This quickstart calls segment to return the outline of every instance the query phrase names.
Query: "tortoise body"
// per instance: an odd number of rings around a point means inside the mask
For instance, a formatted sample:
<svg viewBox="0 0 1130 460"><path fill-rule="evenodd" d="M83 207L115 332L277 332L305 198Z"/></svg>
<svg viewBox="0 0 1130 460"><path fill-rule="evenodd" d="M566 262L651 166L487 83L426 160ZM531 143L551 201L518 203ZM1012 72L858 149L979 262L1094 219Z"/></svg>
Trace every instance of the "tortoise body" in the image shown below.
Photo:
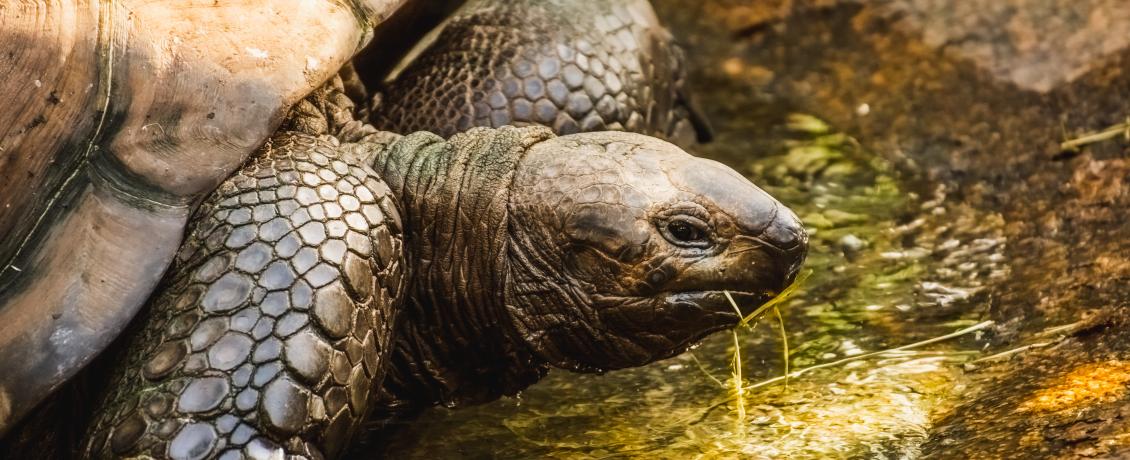
<svg viewBox="0 0 1130 460"><path fill-rule="evenodd" d="M118 335L153 291L183 238L185 225L195 205L246 160L251 152L276 129L289 107L327 79L368 39L370 27L397 7L403 0L371 0L352 2L215 2L191 0L178 2L20 2L0 9L0 67L7 69L0 94L9 104L0 114L0 252L0 361L7 371L0 377L0 434L6 430L51 391L70 378ZM248 30L247 23L264 25Z"/></svg>

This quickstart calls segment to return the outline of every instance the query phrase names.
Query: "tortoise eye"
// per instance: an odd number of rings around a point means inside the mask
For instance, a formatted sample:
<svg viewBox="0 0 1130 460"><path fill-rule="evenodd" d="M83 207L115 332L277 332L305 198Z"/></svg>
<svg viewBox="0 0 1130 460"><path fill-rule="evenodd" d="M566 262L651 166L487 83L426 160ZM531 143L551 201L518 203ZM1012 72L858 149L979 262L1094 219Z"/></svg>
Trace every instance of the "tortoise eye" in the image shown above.
<svg viewBox="0 0 1130 460"><path fill-rule="evenodd" d="M708 224L698 219L688 216L677 216L667 221L662 227L664 237L673 244L680 246L691 247L705 247L710 245Z"/></svg>

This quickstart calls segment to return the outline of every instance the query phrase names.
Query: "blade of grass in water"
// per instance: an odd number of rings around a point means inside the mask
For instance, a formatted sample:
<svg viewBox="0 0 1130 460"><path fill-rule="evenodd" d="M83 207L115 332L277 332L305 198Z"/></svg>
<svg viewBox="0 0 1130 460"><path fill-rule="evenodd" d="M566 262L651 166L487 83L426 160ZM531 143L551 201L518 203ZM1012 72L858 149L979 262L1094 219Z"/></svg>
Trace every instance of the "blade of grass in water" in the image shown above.
<svg viewBox="0 0 1130 460"><path fill-rule="evenodd" d="M988 320L952 333L926 340L888 349L857 355L831 362L824 363L802 368L785 375L772 378L747 386L746 391L769 385L791 377L798 377L810 371L842 365L851 362L872 358L878 356L911 349L944 341L986 329L994 325L994 321Z"/></svg>
<svg viewBox="0 0 1130 460"><path fill-rule="evenodd" d="M742 375L742 365L739 338L737 328L731 330L735 348L732 365L733 371L732 377L733 381L733 390L736 398L737 410L737 416L739 424L743 424L745 418L744 391L745 393L744 382Z"/></svg>
<svg viewBox="0 0 1130 460"><path fill-rule="evenodd" d="M737 416L739 425L743 425L745 417L744 392L744 381L742 375L742 369L741 350L737 326L731 330L734 346L734 352L732 358L731 366L732 370L731 379L732 384L731 389L735 395L737 408ZM723 292L730 304L735 310L738 316L741 317L741 311L727 290Z"/></svg>
<svg viewBox="0 0 1130 460"><path fill-rule="evenodd" d="M788 391L788 379L790 372L790 356L788 339L783 317L778 307L774 307L773 310L777 319L782 343L782 347L784 368L784 385L785 391Z"/></svg>
<svg viewBox="0 0 1130 460"><path fill-rule="evenodd" d="M777 318L782 344L785 384L787 390L787 380L790 373L788 341L783 316L777 306L793 294L798 286L811 274L811 270L803 273L778 295L764 304L749 315L743 317L741 311L736 302L728 291L722 291L725 296L741 321L731 330L734 344L734 353L732 359L732 390L735 395L739 425L745 418L744 394L745 390L742 372L741 347L738 332L738 328L749 324L749 322L756 319L770 308L774 311Z"/></svg>
<svg viewBox="0 0 1130 460"><path fill-rule="evenodd" d="M743 326L758 318L771 308L775 308L794 294L796 290L811 274L813 270L807 270L799 275L794 282L784 289L775 297L771 299L748 315L744 316L737 326ZM736 304L727 290L723 292L732 305L737 309ZM741 314L739 310L739 318Z"/></svg>

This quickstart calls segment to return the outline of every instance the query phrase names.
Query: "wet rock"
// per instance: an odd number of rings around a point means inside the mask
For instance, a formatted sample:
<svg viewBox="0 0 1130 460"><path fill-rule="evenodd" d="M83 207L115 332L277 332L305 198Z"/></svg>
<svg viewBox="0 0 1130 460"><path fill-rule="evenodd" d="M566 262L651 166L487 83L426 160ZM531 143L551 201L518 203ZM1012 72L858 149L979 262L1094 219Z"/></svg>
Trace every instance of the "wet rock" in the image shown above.
<svg viewBox="0 0 1130 460"><path fill-rule="evenodd" d="M852 234L847 234L840 238L838 242L838 247L849 260L853 259L858 252L867 247L867 242Z"/></svg>

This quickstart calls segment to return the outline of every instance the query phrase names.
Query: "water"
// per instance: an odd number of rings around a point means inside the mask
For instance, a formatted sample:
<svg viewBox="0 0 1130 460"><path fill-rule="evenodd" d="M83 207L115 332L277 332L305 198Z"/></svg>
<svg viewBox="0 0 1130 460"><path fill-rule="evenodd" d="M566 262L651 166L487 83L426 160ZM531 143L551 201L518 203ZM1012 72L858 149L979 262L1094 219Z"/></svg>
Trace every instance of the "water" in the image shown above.
<svg viewBox="0 0 1130 460"><path fill-rule="evenodd" d="M695 43L697 79L709 92L696 94L699 104L708 107L718 132L717 140L693 153L726 162L795 210L810 230L811 248L806 266L813 274L782 307L791 347L790 365L795 369L942 336L982 321L987 310L986 286L1007 276L1002 217L947 199L949 192L903 172L835 127L764 96L755 86L763 69L737 57L730 38L693 30L675 30ZM986 348L988 338L976 333L918 349L811 372L782 384L760 387L745 394L745 418L740 418L729 388L733 342L729 333L719 333L684 355L643 367L596 376L555 371L519 396L477 407L431 410L392 438L385 455L398 458L914 458L931 425L969 390L962 366ZM781 375L783 366L776 324L767 317L752 329L739 333L746 385ZM669 9L686 2L673 0L659 3Z"/></svg>

